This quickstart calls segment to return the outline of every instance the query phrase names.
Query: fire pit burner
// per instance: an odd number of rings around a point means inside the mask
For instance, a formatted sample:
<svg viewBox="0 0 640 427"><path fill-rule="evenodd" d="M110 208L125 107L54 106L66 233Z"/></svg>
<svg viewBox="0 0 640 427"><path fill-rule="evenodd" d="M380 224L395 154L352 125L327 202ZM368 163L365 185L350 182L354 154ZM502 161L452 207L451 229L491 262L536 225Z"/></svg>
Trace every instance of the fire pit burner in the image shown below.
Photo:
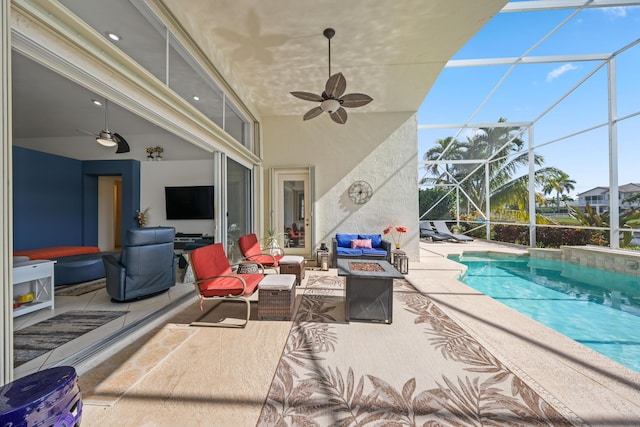
<svg viewBox="0 0 640 427"><path fill-rule="evenodd" d="M349 264L349 268L352 272L355 271L380 272L384 272L385 270L379 264L375 263L350 262Z"/></svg>

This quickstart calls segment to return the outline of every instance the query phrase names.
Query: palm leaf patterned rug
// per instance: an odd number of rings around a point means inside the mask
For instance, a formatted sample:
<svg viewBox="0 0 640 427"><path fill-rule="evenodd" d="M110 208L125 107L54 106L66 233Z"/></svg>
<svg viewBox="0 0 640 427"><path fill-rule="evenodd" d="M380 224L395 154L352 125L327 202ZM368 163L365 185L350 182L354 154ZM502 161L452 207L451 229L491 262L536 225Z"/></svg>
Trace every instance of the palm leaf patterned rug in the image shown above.
<svg viewBox="0 0 640 427"><path fill-rule="evenodd" d="M579 418L550 396L544 398L475 339L442 311L426 296L420 293L405 280L395 280L394 285L393 323L389 325L358 322L346 323L344 313L344 277L312 276L309 280L258 423L262 426L285 425L326 426L413 426L534 425L559 426L584 424Z"/></svg>

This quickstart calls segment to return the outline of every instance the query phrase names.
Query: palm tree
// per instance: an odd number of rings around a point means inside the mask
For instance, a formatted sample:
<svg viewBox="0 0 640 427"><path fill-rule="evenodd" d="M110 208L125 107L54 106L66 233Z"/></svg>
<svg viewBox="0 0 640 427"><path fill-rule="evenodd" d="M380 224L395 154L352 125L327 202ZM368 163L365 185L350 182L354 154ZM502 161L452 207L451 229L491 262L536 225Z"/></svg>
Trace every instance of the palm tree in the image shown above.
<svg viewBox="0 0 640 427"><path fill-rule="evenodd" d="M485 167L477 167L486 159L490 159L489 168L489 186L491 206L498 208L508 205L516 206L525 213L528 202L528 174L515 176L520 169L528 165L529 155L523 140L519 138L520 127L499 127L477 129L475 133L464 142L459 142L450 137L436 141L436 145L424 155L425 160L436 160L451 142L451 147L445 152L444 159L478 160L478 163L453 164L445 170L460 183L460 186L473 202L481 209L485 209ZM556 168L546 167L538 169L535 173L535 185L540 186L549 181L551 177L566 176L566 191L572 190L575 182L568 179L568 175ZM436 182L451 182L450 177L439 173L437 166L427 169L436 177L422 180ZM534 163L539 167L544 164L544 157L535 154ZM506 123L506 118L499 118L498 123ZM536 200L540 195L536 194Z"/></svg>
<svg viewBox="0 0 640 427"><path fill-rule="evenodd" d="M491 159L489 166L489 175L490 183L489 187L492 205L506 202L510 199L517 199L521 200L522 194L526 194L527 176L514 180L514 174L522 167L528 164L528 152L524 150L524 141L518 137L520 129L516 127L505 127L483 128L478 129L472 138L467 138L465 145L465 159ZM485 172L483 167L472 173L463 183L463 187L477 206L484 206L486 188L485 183ZM476 169L478 165L465 165L460 169L466 169L465 175ZM534 161L537 166L541 166L544 162L543 156L535 155ZM508 120L501 118L497 122L504 123Z"/></svg>
<svg viewBox="0 0 640 427"><path fill-rule="evenodd" d="M463 158L462 145L460 142L452 137L445 137L447 138L437 140L436 145L428 150L423 156L423 160L428 161L438 160L442 155L442 159L449 160L459 160ZM451 183L450 173L455 170L455 165L445 164L445 172L440 172L439 164L434 164L425 168L428 172L435 176L435 178L422 178L419 184L434 183Z"/></svg>
<svg viewBox="0 0 640 427"><path fill-rule="evenodd" d="M567 193L574 190L576 181L569 178L569 175L562 171L558 171L558 173L549 176L544 183L542 190L545 195L548 195L555 191L556 193L556 211L558 214L560 205L561 195L566 192Z"/></svg>

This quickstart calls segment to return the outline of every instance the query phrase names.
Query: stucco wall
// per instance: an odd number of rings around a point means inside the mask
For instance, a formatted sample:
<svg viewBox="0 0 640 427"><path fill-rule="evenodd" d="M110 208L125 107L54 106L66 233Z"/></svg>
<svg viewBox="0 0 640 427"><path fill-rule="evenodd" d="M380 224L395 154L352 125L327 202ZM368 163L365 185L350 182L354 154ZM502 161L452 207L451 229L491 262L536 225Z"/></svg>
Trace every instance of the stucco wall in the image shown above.
<svg viewBox="0 0 640 427"><path fill-rule="evenodd" d="M350 112L349 120L345 125L333 124L327 114L303 123L301 116L267 117L263 122L264 161L265 183L268 183L270 169L274 167L314 166L314 227L316 239L314 249L322 242L329 244L336 232L381 233L389 225L408 227L408 231L402 238L402 249L406 251L411 260L419 260L417 148L417 122L415 114L407 112L358 115ZM374 193L370 201L362 205L353 204L348 195L348 187L356 180L365 180L373 187ZM265 218L269 218L270 207L267 200L265 207Z"/></svg>

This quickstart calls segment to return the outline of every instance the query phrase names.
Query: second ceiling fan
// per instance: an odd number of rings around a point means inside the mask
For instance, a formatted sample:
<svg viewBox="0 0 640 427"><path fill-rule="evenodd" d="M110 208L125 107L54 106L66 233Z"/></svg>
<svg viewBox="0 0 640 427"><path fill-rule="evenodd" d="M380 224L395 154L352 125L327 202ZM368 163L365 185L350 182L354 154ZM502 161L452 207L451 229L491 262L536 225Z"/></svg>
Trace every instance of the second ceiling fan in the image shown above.
<svg viewBox="0 0 640 427"><path fill-rule="evenodd" d="M108 118L108 102L105 98L105 128L98 134L94 134L88 131L80 129L77 129L78 131L95 137L96 141L100 144L107 147L113 147L117 146L116 154L131 152L130 151L130 147L126 140L119 134L115 132L111 132L109 129Z"/></svg>
<svg viewBox="0 0 640 427"><path fill-rule="evenodd" d="M329 113L332 120L337 123L342 124L346 123L348 117L345 108L353 108L363 106L369 103L373 100L369 95L358 93L344 94L346 87L346 80L342 73L337 73L331 76L331 39L335 34L335 30L331 28L324 29L323 35L328 39L329 53L329 77L325 85L325 88L321 95L308 92L296 91L290 93L294 96L307 101L320 102L320 105L310 110L303 116L303 120L307 120L316 117L324 112Z"/></svg>

